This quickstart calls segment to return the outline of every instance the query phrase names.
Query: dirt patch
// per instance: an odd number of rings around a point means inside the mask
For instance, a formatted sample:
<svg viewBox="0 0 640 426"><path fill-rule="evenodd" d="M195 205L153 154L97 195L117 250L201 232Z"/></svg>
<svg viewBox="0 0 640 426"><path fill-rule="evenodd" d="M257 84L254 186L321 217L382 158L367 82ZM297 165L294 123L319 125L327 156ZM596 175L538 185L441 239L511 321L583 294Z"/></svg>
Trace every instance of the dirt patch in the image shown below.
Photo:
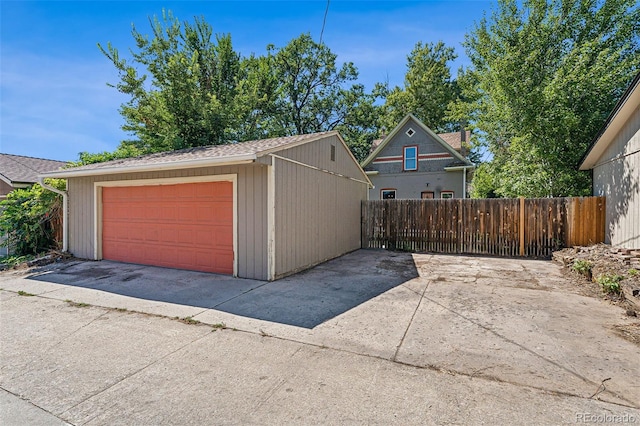
<svg viewBox="0 0 640 426"><path fill-rule="evenodd" d="M621 337L636 344L636 345L640 346L640 322L635 323L622 325L618 325L613 327L615 332Z"/></svg>
<svg viewBox="0 0 640 426"><path fill-rule="evenodd" d="M554 252L553 260L565 266L565 276L574 284L581 294L606 300L613 305L621 307L632 322L614 326L615 332L620 336L640 346L640 251L614 248L603 243L586 247L573 247ZM606 291L602 285L603 277L612 279L619 285L620 291L616 292Z"/></svg>

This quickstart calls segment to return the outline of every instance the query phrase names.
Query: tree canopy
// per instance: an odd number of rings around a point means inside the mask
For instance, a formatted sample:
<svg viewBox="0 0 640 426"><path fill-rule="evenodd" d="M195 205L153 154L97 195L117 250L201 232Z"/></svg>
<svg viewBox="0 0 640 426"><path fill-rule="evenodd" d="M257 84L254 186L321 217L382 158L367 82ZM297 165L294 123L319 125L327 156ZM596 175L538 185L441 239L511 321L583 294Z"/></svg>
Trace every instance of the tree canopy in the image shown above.
<svg viewBox="0 0 640 426"><path fill-rule="evenodd" d="M336 56L326 45L315 43L309 34L303 34L283 47L268 46L266 55L244 57L234 50L230 34L214 35L212 27L201 18L196 18L193 24L182 23L169 12L164 12L161 19L155 17L150 20L152 33L149 37L132 28L136 48L129 59L122 58L117 48L109 44L98 47L119 71L120 82L114 87L131 98L120 107L125 123L122 128L135 138L123 141L115 152L95 154L81 153L80 161L84 163L146 153L272 137L341 129L350 144L363 145L363 139L373 140L376 118L375 97L366 93L362 84L350 84L358 78L357 69L351 62L336 66Z"/></svg>
<svg viewBox="0 0 640 426"><path fill-rule="evenodd" d="M496 10L487 18L483 18L466 38L465 46L472 63L470 74L461 82L463 98L454 108L456 115L469 117L480 140L493 156L490 163L481 167L476 173L473 195L483 197L493 193L500 196L527 196L532 197L586 195L590 193L590 177L587 172L577 172L577 164L617 100L640 66L639 25L640 13L636 0L585 0L580 2L565 0L500 0Z"/></svg>
<svg viewBox="0 0 640 426"><path fill-rule="evenodd" d="M459 130L459 122L449 119L447 112L450 104L458 99L458 88L456 80L452 78L449 63L457 58L453 48L447 46L440 41L434 44L418 42L407 58L407 70L404 87L395 87L383 93L386 99L381 117L381 124L389 130L395 127L407 113L412 113L431 129L437 132L446 132Z"/></svg>
<svg viewBox="0 0 640 426"><path fill-rule="evenodd" d="M372 140L392 128L410 111L436 132L456 131L463 122L473 130L471 160L478 161L478 149L490 153L490 161L477 168L473 196L551 196L584 195L590 192L590 174L577 171L577 163L630 80L640 68L640 8L635 0L499 0L495 11L481 19L467 35L464 45L472 65L452 76L450 63L456 59L455 50L441 42L418 42L407 57L407 70L403 87L388 88L388 84L379 84L369 93L358 81L358 70L352 62L339 64L336 55L324 44L316 43L309 34L303 34L281 47L267 45L265 54L244 57L234 50L230 34L215 34L202 17L183 24L168 11L150 20L151 35L132 30L135 48L125 60L111 44L99 48L119 71L120 81L114 86L130 98L120 107L125 123L122 128L132 136L111 153L80 153L81 164L166 150L338 129L359 161L367 156Z"/></svg>

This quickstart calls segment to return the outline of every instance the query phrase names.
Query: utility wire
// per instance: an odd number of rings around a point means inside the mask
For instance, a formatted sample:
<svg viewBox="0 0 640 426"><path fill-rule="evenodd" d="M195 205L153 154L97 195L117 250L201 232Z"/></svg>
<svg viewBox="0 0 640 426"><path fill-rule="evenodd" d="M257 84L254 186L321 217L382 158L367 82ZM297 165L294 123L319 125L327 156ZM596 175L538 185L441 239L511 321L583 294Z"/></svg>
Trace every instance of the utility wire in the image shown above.
<svg viewBox="0 0 640 426"><path fill-rule="evenodd" d="M327 3L324 15L322 27L321 31L320 36L319 44L322 45L322 43L323 35L326 23L326 20L329 8L330 2L330 0L327 0Z"/></svg>

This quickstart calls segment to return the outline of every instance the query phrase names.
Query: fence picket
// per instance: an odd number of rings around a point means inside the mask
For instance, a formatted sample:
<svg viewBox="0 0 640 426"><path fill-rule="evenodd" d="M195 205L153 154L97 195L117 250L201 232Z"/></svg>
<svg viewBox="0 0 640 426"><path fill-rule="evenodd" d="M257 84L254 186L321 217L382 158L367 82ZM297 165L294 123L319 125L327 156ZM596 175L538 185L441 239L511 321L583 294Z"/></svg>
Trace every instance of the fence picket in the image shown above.
<svg viewBox="0 0 640 426"><path fill-rule="evenodd" d="M363 248L385 248L424 252L482 254L506 256L550 257L553 250L568 246L593 244L604 241L605 211L606 201L604 197L516 199L375 200L362 202L361 244ZM525 250L521 254L521 241Z"/></svg>

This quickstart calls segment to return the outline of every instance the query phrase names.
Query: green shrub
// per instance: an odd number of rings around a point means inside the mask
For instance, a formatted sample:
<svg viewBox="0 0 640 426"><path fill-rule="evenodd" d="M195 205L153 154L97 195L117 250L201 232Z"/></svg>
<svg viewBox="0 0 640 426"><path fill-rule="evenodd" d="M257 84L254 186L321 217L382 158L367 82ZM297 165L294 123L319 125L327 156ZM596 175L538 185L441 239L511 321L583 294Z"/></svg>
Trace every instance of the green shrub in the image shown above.
<svg viewBox="0 0 640 426"><path fill-rule="evenodd" d="M59 194L46 190L39 185L34 185L25 189L17 189L8 194L7 198L0 203L0 233L7 236L5 244L14 256L20 256L31 255L42 252L55 247L54 231L51 222L53 218L61 214L62 198ZM64 189L64 181L58 180L50 180L51 185L60 189Z"/></svg>
<svg viewBox="0 0 640 426"><path fill-rule="evenodd" d="M586 276L590 274L592 269L592 263L587 260L580 259L573 261L572 269L577 272L581 274Z"/></svg>
<svg viewBox="0 0 640 426"><path fill-rule="evenodd" d="M611 294L621 294L621 289L620 282L622 281L623 277L619 275L613 274L602 274L597 277L596 281L602 288L604 293Z"/></svg>

